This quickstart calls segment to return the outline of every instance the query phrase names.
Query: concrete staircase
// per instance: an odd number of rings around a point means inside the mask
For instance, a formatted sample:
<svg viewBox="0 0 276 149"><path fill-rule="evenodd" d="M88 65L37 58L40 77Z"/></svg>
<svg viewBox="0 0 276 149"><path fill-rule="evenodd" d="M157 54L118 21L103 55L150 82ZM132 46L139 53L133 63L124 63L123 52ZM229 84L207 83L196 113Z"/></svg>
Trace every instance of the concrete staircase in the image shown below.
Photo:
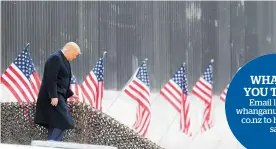
<svg viewBox="0 0 276 149"><path fill-rule="evenodd" d="M114 119L107 115L89 106L82 103L69 103L69 108L71 112L72 116L75 121L76 125L76 129L66 131L64 137L64 142L68 142L82 144L98 145L115 147L119 149L159 149L163 148L148 139L141 136L137 133L128 127L120 123ZM44 128L34 124L33 119L34 119L35 105L34 103L26 103L22 104L16 103L1 103L1 142L4 143L15 144L30 145L33 140L46 140L47 134L47 130Z"/></svg>

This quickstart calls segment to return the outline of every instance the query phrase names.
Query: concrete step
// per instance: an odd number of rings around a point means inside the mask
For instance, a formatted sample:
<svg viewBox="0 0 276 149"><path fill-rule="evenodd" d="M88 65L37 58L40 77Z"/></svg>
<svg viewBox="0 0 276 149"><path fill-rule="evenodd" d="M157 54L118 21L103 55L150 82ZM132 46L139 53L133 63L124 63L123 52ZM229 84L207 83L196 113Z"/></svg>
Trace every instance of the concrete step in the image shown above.
<svg viewBox="0 0 276 149"><path fill-rule="evenodd" d="M32 146L43 147L60 148L65 149L117 149L117 147L115 147L99 145L82 144L70 142L63 142L49 141L45 141L35 140L31 142L31 144Z"/></svg>
<svg viewBox="0 0 276 149"><path fill-rule="evenodd" d="M36 146L24 145L10 144L1 144L0 142L0 149L55 149L57 148L45 147L40 147Z"/></svg>

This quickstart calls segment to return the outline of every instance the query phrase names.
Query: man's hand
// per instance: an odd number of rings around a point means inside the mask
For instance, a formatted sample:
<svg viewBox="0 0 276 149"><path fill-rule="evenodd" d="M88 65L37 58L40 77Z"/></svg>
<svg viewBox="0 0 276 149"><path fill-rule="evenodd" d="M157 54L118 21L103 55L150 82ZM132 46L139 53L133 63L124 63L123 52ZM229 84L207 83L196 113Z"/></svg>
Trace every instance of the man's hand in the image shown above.
<svg viewBox="0 0 276 149"><path fill-rule="evenodd" d="M52 106L57 106L58 102L58 98L52 98L51 101Z"/></svg>
<svg viewBox="0 0 276 149"><path fill-rule="evenodd" d="M74 93L72 97L76 99L79 99L79 96L75 94Z"/></svg>

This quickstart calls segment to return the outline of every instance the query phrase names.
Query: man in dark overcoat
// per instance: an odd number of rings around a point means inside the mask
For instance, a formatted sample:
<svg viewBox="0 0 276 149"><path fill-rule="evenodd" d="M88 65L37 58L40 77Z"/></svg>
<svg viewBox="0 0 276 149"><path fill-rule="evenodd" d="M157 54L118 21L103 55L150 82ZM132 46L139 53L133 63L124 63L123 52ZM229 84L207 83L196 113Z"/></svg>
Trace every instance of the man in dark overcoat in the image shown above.
<svg viewBox="0 0 276 149"><path fill-rule="evenodd" d="M35 123L42 126L46 127L48 130L48 140L58 141L62 141L62 135L65 129L74 129L75 125L68 108L67 103L67 99L72 96L75 98L78 98L78 96L74 94L70 88L70 83L72 75L71 72L71 67L69 62L75 59L80 53L80 49L78 45L73 42L69 42L62 48L64 49L59 50L51 55L47 60L44 67L44 72L42 82L38 96L37 102L36 104Z"/></svg>

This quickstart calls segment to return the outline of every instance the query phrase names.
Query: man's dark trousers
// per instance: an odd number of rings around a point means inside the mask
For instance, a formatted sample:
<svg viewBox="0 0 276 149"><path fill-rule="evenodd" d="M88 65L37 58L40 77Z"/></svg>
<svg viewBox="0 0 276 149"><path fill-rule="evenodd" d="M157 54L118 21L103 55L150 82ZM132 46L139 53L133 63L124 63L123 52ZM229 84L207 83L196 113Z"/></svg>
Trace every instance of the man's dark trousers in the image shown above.
<svg viewBox="0 0 276 149"><path fill-rule="evenodd" d="M62 141L63 135L64 130L57 128L49 127L48 130L48 140L61 141ZM66 107L67 109L67 111L65 116L68 118L70 118L70 115L68 111L69 111L68 107Z"/></svg>
<svg viewBox="0 0 276 149"><path fill-rule="evenodd" d="M58 141L62 141L62 137L64 130L59 129L57 128L49 127L48 130L48 140Z"/></svg>

